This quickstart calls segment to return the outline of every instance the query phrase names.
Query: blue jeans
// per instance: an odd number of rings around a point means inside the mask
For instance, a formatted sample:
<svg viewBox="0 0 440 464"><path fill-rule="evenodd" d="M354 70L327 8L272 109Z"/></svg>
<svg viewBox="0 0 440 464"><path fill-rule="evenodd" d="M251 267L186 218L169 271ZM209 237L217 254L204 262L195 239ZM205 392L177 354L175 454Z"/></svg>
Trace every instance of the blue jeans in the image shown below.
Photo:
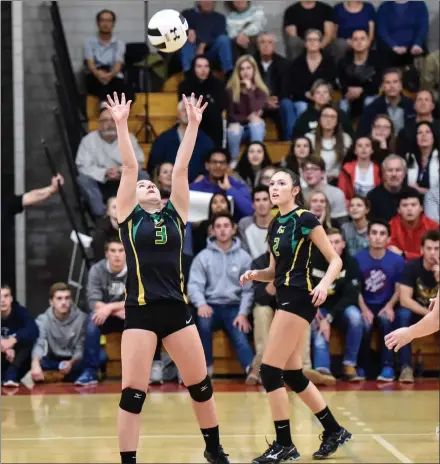
<svg viewBox="0 0 440 464"><path fill-rule="evenodd" d="M223 72L227 72L233 70L233 64L231 43L231 39L226 35L220 35L206 51L205 54L210 60L212 60L218 57ZM184 72L186 72L190 70L193 60L196 54L197 44L191 43L187 41L180 51L181 64Z"/></svg>
<svg viewBox="0 0 440 464"><path fill-rule="evenodd" d="M55 371L59 371L59 363L66 359L46 355L40 360L40 364L43 371L48 370ZM82 373L84 369L84 357L82 360L73 365L70 373L64 376L64 381L69 382L74 382Z"/></svg>
<svg viewBox="0 0 440 464"><path fill-rule="evenodd" d="M229 151L232 159L235 160L239 157L240 145L242 141L247 140L250 142L263 142L265 134L265 125L264 120L262 123L242 125L234 125L235 129L228 127L227 132L227 138Z"/></svg>
<svg viewBox="0 0 440 464"><path fill-rule="evenodd" d="M421 319L420 315L414 313L408 309L404 308L398 308L395 313L395 322L396 328L409 327L411 324L416 322ZM412 367L412 357L411 342L400 349L398 352L400 364L402 369L405 367Z"/></svg>
<svg viewBox="0 0 440 464"><path fill-rule="evenodd" d="M239 307L235 305L210 305L213 310L213 315L208 318L198 318L197 325L205 354L206 362L208 367L213 364L213 333L217 330L224 329L228 335L237 353L241 365L244 371L252 363L254 355L248 339L247 334L243 333L233 326L233 321L237 316L239 311Z"/></svg>
<svg viewBox="0 0 440 464"><path fill-rule="evenodd" d="M346 334L343 364L349 366L356 366L364 329L362 316L359 308L353 305L346 308L341 316L335 319L335 326L342 326ZM324 368L330 371L331 361L330 362L329 344L322 334L318 334L318 327L312 328L312 337L314 350L313 359L314 369ZM320 310L325 317L328 311L322 307Z"/></svg>
<svg viewBox="0 0 440 464"><path fill-rule="evenodd" d="M93 178L85 174L81 174L77 177L77 181L83 196L88 202L90 206L91 211L94 216L103 216L105 213L105 207L104 200L102 192L100 188L100 183ZM138 175L138 180L149 180L149 176L148 173L140 169Z"/></svg>
<svg viewBox="0 0 440 464"><path fill-rule="evenodd" d="M288 98L283 98L280 103L280 113L281 121L283 132L283 140L288 141L292 140L292 135L293 129L298 118L306 111L308 107L308 103L304 101L295 101L295 102Z"/></svg>

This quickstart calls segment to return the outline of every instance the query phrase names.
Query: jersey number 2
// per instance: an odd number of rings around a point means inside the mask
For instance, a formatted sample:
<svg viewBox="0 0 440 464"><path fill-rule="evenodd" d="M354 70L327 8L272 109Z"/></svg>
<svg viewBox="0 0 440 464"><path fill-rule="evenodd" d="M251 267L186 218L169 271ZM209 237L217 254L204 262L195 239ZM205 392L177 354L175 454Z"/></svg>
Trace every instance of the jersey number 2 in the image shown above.
<svg viewBox="0 0 440 464"><path fill-rule="evenodd" d="M165 226L157 226L155 227L156 231L156 235L155 244L158 245L163 245L167 243L167 231Z"/></svg>
<svg viewBox="0 0 440 464"><path fill-rule="evenodd" d="M281 238L277 237L274 240L273 251L274 255L278 257L280 254L278 250L280 239Z"/></svg>

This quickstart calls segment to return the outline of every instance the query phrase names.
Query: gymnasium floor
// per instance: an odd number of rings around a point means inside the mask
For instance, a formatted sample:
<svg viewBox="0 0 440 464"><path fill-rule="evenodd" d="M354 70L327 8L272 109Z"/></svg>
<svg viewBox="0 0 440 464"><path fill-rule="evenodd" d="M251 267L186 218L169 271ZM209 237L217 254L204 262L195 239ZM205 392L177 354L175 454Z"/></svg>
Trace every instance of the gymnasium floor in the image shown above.
<svg viewBox="0 0 440 464"><path fill-rule="evenodd" d="M2 389L1 417L2 433L2 463L119 463L115 424L120 384L107 382L95 387L83 388L60 384L36 386L30 394L23 386L15 391ZM434 430L439 423L439 393L437 380L425 380L409 386L394 384L380 387L374 381L352 386L342 382L334 388L322 388L324 394L336 416L354 435L353 440L326 462L348 463L439 463L439 444ZM203 463L203 442L193 416L190 401L185 389L174 384L151 388L144 407L138 463ZM233 463L248 463L266 449L265 437L273 441L273 427L265 394L260 387L247 387L238 383L216 381L215 388L223 444ZM318 436L322 429L299 399L292 395L291 411L293 439L302 456L300 462L311 462L311 455L319 446Z"/></svg>

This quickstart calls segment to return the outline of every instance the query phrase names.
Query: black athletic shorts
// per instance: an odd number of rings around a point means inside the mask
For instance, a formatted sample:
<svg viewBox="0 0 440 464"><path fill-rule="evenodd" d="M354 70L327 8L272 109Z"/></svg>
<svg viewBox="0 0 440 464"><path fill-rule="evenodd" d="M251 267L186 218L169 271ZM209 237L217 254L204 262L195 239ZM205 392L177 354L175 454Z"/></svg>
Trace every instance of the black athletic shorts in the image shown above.
<svg viewBox="0 0 440 464"><path fill-rule="evenodd" d="M278 310L286 311L297 315L311 323L317 314L318 308L313 305L311 296L309 291L293 287L288 287L284 286L276 289L277 303Z"/></svg>
<svg viewBox="0 0 440 464"><path fill-rule="evenodd" d="M178 300L166 299L148 303L143 306L126 306L125 310L125 323L124 330L131 329L139 329L151 331L155 333L159 339L164 338L173 333L194 324L194 318L187 304Z"/></svg>

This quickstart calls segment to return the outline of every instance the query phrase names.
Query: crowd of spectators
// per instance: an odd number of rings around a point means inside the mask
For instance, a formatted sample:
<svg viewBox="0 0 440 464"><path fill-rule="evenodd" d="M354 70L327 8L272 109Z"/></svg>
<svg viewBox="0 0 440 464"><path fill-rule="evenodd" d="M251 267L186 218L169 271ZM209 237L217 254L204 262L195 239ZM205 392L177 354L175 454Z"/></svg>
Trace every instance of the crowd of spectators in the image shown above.
<svg viewBox="0 0 440 464"><path fill-rule="evenodd" d="M249 384L259 382L258 369L276 303L274 284L256 283L252 291L239 287L238 278L245 269L266 267L269 257L265 236L274 212L268 193L270 178L277 166L287 167L300 175L306 207L317 216L345 265L311 327L312 364L310 371L329 383L334 380L328 346L333 326L345 333L343 376L351 382L374 376L380 381L393 381L398 371L401 382L414 382L410 346L400 351L398 359L384 346L383 337L395 327L403 327L427 313L430 299L436 295L439 282L439 50L427 51L428 13L425 2L383 1L376 11L369 2L350 1L331 6L318 1L297 1L285 11L282 30L287 58L275 53L276 35L265 31L265 10L246 1L229 1L227 17L216 11L214 1L201 1L182 13L189 23L188 41L178 54L185 74L178 93L203 95L208 103L189 168L192 213L185 237L184 258L188 297L194 308L210 375L213 371L213 331L222 328L228 334ZM125 253L117 237L115 196L121 167L114 124L107 110L100 113L99 128L83 138L76 159L79 172L78 182L97 220L92 245L95 263L90 271L87 289L88 316L73 305L69 288L57 283L49 291L50 308L34 322L12 298L10 287L2 286L2 377L8 386L16 383L30 355L33 381L43 380L45 369L58 369L81 386L96 383L100 366L106 361L99 346L100 334L123 330L124 306ZM88 91L101 98L108 90L122 91L124 44L114 37L115 14L105 9L97 15L98 35L86 42L85 57L89 74ZM131 139L140 164L139 178L150 178L158 184L164 199L169 197L173 164L188 121L182 103L178 104L176 125L160 135L152 145L146 171L142 169L144 155L135 137ZM290 152L278 163L274 163L265 144L267 119L274 120L280 140L291 142ZM380 329L381 365L374 364L369 350L373 325ZM312 277L317 284L328 265L319 253L312 257ZM159 341L151 381L162 382L163 358ZM405 90L409 67L421 75L417 92L410 93Z"/></svg>

